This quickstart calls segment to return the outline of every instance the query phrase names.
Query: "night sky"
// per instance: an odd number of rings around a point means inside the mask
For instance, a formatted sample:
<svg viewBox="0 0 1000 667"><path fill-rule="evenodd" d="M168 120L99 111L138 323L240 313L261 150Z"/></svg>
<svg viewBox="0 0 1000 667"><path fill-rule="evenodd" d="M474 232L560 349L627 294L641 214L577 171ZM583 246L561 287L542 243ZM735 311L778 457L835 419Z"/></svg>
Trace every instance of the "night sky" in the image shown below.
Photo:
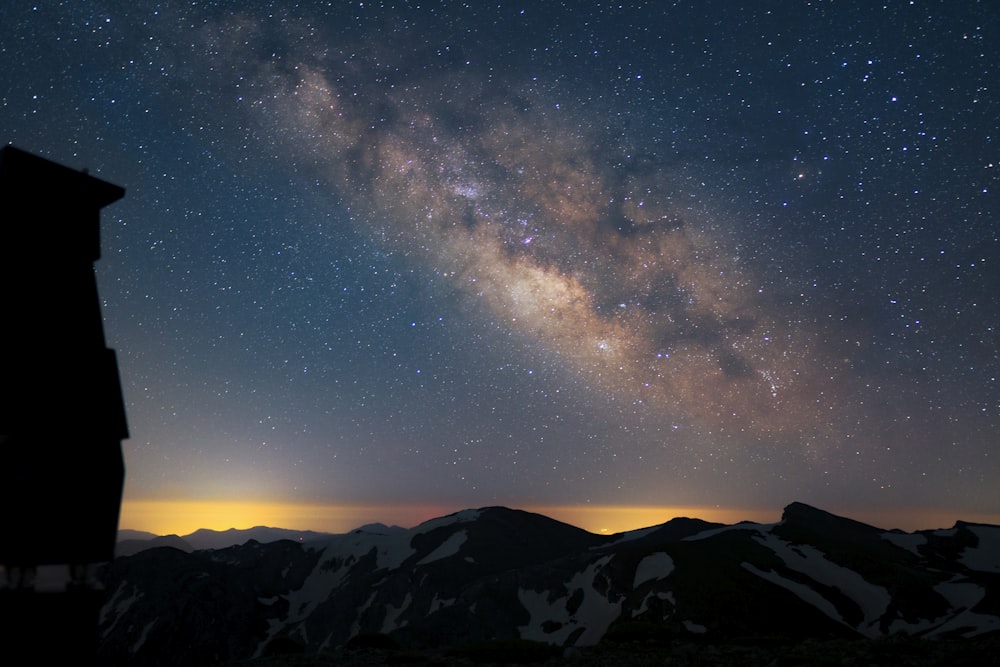
<svg viewBox="0 0 1000 667"><path fill-rule="evenodd" d="M377 507L381 522L412 523L403 505L434 515L483 505L733 508L736 520L798 500L859 518L894 513L896 525L925 528L929 516L1000 521L1000 97L1000 28L994 3L950 0L588 2L7 2L0 6L0 140L125 187L126 198L102 211L102 259L96 264L108 342L118 354L132 438L124 442L127 508L153 500ZM348 511L343 523L300 527L348 529L372 517ZM243 527L268 521L248 514Z"/></svg>

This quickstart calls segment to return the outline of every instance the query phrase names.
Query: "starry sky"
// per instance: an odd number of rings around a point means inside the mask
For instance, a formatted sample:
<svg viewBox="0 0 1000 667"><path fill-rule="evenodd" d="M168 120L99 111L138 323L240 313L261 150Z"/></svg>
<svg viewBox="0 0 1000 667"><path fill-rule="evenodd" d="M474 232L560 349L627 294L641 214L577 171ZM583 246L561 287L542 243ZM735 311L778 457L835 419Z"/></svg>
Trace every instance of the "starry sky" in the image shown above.
<svg viewBox="0 0 1000 667"><path fill-rule="evenodd" d="M108 342L118 353L131 435L122 445L127 467L123 527L156 529L129 509L172 504L174 520L199 503L246 507L246 526L267 522L265 506L312 507L311 529L347 529L373 518L391 524L494 503L525 508L662 508L661 522L672 508L730 508L736 521L798 500L859 518L881 516L885 527L925 527L929 517L1000 520L1000 249L999 34L992 2L929 0L590 2L115 2L10 2L0 5L0 140L126 187L126 198L102 211L102 258L96 265Z"/></svg>

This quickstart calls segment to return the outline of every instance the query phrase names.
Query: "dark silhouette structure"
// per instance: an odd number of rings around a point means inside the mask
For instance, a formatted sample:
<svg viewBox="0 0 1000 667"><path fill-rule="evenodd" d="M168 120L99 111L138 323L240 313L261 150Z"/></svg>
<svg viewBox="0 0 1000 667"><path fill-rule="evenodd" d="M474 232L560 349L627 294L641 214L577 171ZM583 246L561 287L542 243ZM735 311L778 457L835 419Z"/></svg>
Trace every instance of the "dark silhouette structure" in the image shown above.
<svg viewBox="0 0 1000 667"><path fill-rule="evenodd" d="M85 565L113 559L124 477L121 442L128 434L115 354L106 346L93 264L100 256L99 218L101 209L125 195L121 187L6 145L0 152L0 360L0 512L0 563L7 572L7 585L0 598L0 633L9 634L14 643L43 641L29 650L31 656L61 640L76 656L87 656L92 651L67 638L95 644L99 597L85 582ZM67 564L74 575L66 591L33 591L32 579L37 565Z"/></svg>

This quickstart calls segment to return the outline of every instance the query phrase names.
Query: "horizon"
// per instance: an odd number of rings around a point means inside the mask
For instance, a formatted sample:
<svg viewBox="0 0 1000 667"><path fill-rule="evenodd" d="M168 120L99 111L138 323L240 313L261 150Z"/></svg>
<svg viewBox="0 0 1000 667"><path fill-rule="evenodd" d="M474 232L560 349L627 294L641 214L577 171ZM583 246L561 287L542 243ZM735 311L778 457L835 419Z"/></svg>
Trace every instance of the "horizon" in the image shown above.
<svg viewBox="0 0 1000 667"><path fill-rule="evenodd" d="M120 530L135 530L160 536L171 535L185 536L202 529L217 531L240 530L261 527L343 534L365 525L377 523L410 529L426 521L469 509L498 506L540 514L596 534L615 534L660 525L676 518L690 518L730 525L745 521L764 524L780 521L783 508L728 508L708 506L557 506L498 504L451 508L441 505L366 506L335 504L208 500L130 500L123 503ZM952 528L957 521L1000 525L1000 513L974 513L962 515L955 511L926 508L889 510L835 509L806 503L824 511L886 530L898 529L906 532Z"/></svg>

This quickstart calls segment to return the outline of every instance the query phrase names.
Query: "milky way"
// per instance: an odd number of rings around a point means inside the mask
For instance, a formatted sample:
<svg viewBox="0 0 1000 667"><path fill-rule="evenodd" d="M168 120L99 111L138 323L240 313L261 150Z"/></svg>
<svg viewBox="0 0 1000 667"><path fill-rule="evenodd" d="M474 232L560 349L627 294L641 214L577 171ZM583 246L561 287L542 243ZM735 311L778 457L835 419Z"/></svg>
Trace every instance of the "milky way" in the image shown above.
<svg viewBox="0 0 1000 667"><path fill-rule="evenodd" d="M262 63L257 84L271 101L260 104L270 121L295 130L297 158L310 157L333 188L385 247L417 259L472 300L481 302L503 326L525 334L555 353L597 390L617 392L658 409L691 415L707 430L741 432L755 438L824 428L838 396L839 366L818 348L814 333L790 323L766 304L764 284L727 244L725 228L740 221L712 219L712 211L691 205L690 176L664 166L655 156L623 148L616 129L588 118L588 110L564 110L552 95L535 91L530 83L471 73L396 75L394 84L363 68L379 62L385 47L360 47L343 61L324 66L304 60L284 72ZM290 56L319 49L315 41Z"/></svg>

